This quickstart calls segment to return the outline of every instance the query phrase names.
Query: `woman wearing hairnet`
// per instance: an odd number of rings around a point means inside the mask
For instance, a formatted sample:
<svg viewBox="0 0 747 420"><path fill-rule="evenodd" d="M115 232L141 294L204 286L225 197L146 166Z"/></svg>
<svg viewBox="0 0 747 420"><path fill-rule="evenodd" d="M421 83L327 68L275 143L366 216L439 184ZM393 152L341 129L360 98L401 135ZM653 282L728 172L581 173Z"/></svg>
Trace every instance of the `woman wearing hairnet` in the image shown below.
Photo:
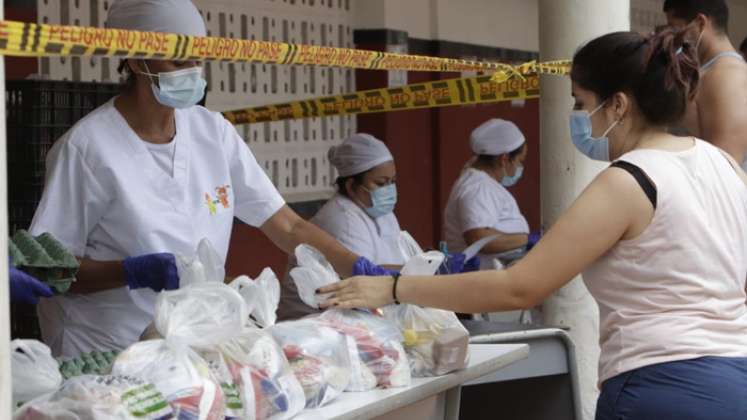
<svg viewBox="0 0 747 420"><path fill-rule="evenodd" d="M375 272L373 264L353 254L317 227L308 223L289 209L233 126L220 115L195 104L203 98L206 85L199 62L191 61L164 61L130 58L123 63L130 80L122 93L81 120L57 142L47 158L47 177L45 190L31 226L32 233L50 232L82 261L79 272L69 294L42 300L38 310L43 338L56 355L74 357L85 351L123 349L137 339L151 319L157 291L180 287L174 253L192 257L200 240L207 237L225 262L234 217L261 229L279 248L290 253L299 243L307 243L322 251L340 274ZM205 36L206 27L197 9L189 0L117 0L108 8L107 27Z"/></svg>
<svg viewBox="0 0 747 420"><path fill-rule="evenodd" d="M397 244L401 229L393 211L397 202L396 169L393 157L385 144L369 134L359 133L348 138L338 146L333 146L328 153L328 158L339 174L336 182L337 192L317 213L311 220L312 223L328 233L348 249L358 255L364 256L374 263L396 270L405 262ZM286 274L278 313L280 319L298 318L315 311L300 300L293 280ZM294 260L291 256L289 265L294 265Z"/></svg>
<svg viewBox="0 0 747 420"><path fill-rule="evenodd" d="M527 147L524 135L512 122L500 119L490 119L472 131L470 145L475 157L461 175L453 187L445 211L445 224L444 232L449 251L462 251L471 244L487 237L496 237L483 248L480 257L481 269L493 269L496 258L507 261L521 255L528 243L529 227L514 198L507 189L519 181L523 173L523 166L527 153Z"/></svg>

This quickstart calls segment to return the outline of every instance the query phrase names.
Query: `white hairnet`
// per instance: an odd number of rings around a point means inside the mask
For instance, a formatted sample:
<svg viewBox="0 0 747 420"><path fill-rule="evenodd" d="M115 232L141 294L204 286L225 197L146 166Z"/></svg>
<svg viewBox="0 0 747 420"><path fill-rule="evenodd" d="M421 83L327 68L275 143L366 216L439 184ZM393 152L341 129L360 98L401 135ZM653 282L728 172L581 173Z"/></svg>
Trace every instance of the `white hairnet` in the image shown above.
<svg viewBox="0 0 747 420"><path fill-rule="evenodd" d="M190 0L115 0L109 9L106 24L108 28L183 34L194 36L206 36L206 29L205 24L198 10Z"/></svg>
<svg viewBox="0 0 747 420"><path fill-rule="evenodd" d="M394 160L390 152L384 143L369 134L357 133L343 141L341 145L331 147L328 153L328 158L330 162L337 170L340 176L345 177L360 174L384 163Z"/></svg>
<svg viewBox="0 0 747 420"><path fill-rule="evenodd" d="M470 137L470 143L473 153L477 155L485 155L496 156L512 152L516 150L525 143L525 137L514 123L501 119L490 119L473 130Z"/></svg>

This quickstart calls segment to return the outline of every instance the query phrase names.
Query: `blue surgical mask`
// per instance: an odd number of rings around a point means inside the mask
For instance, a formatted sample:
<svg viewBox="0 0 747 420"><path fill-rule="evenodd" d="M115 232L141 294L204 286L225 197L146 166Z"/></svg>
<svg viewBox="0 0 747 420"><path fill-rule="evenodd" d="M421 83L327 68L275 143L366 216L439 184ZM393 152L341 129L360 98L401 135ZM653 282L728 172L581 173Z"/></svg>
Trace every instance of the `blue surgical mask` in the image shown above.
<svg viewBox="0 0 747 420"><path fill-rule="evenodd" d="M142 73L154 77L158 77L158 87L155 83L151 82L151 86L154 96L159 103L165 106L179 109L191 107L198 103L203 97L205 93L206 82L202 75L202 67L192 67L190 68L169 72L161 72L157 74L147 73ZM147 64L145 65L148 72Z"/></svg>
<svg viewBox="0 0 747 420"><path fill-rule="evenodd" d="M570 125L571 139L578 150L583 154L592 159L600 161L610 161L609 148L609 140L607 136L612 129L620 122L616 121L598 138L592 137L592 129L591 116L604 106L604 102L590 113L584 110L575 110L570 113Z"/></svg>
<svg viewBox="0 0 747 420"><path fill-rule="evenodd" d="M516 169L515 174L512 176L505 175L501 180L500 182L503 186L508 187L510 187L516 184L522 176L524 167L519 165Z"/></svg>
<svg viewBox="0 0 747 420"><path fill-rule="evenodd" d="M394 209L397 202L397 190L395 184L390 184L371 191L366 189L369 193L371 198L372 206L365 209L366 213L371 217L375 219L391 213Z"/></svg>

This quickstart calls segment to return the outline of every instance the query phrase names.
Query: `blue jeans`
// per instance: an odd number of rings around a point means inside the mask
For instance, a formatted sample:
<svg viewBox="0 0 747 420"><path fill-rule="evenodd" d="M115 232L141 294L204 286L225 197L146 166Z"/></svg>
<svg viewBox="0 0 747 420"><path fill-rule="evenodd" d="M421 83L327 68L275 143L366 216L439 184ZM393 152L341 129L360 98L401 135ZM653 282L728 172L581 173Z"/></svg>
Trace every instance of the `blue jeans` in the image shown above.
<svg viewBox="0 0 747 420"><path fill-rule="evenodd" d="M618 375L605 381L597 403L596 420L747 420L747 358L704 357L696 359L657 364L644 367Z"/></svg>

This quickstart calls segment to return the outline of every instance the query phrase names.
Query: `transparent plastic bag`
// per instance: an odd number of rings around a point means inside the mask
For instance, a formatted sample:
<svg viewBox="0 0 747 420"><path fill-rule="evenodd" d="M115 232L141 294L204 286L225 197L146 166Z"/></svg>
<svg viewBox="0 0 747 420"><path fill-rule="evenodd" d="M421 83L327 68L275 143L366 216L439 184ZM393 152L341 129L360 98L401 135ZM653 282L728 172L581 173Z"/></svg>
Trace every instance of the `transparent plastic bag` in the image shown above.
<svg viewBox="0 0 747 420"><path fill-rule="evenodd" d="M194 256L175 255L177 268L180 281L180 288L182 288L205 282L216 282L223 283L225 278L225 270L223 261L211 243L207 238L203 238L199 243Z"/></svg>
<svg viewBox="0 0 747 420"><path fill-rule="evenodd" d="M319 288L339 281L340 279L332 266L320 252L310 246L301 244L297 247L295 251L297 266L290 270L290 275L297 288L300 297L305 304L317 310L320 304L328 300L329 294L318 295L315 291Z"/></svg>
<svg viewBox="0 0 747 420"><path fill-rule="evenodd" d="M14 420L165 420L175 418L174 411L154 385L138 378L123 376L105 376L83 375L68 380L55 392L44 395L25 404L15 412Z"/></svg>
<svg viewBox="0 0 747 420"><path fill-rule="evenodd" d="M424 308L414 305L391 305L383 308L384 316L399 328L404 338L404 344L409 360L412 375L418 377L443 375L452 371L465 368L469 360L468 348L469 334L453 312L430 308ZM446 256L439 252L422 252L422 249L408 233L403 231L399 237L400 250L407 261L401 274L412 275L434 275Z"/></svg>
<svg viewBox="0 0 747 420"><path fill-rule="evenodd" d="M468 346L469 340L469 333L453 312L430 308L424 308L414 305L391 305L383 309L385 317L401 329L404 340L404 346L408 356L412 375L418 377L440 376L466 367L469 360Z"/></svg>
<svg viewBox="0 0 747 420"><path fill-rule="evenodd" d="M403 338L397 326L382 317L366 311L332 309L312 318L316 321L337 331L353 339L356 345L351 355L352 373L351 383L347 390L352 391L365 391L377 387L383 388L408 386L411 381L410 369L406 354L401 343ZM360 365L355 364L360 360Z"/></svg>
<svg viewBox="0 0 747 420"><path fill-rule="evenodd" d="M226 418L265 420L263 419L280 420L290 419L301 411L305 405L305 398L303 389L294 375L282 350L268 332L255 328L245 328L238 336L218 346L216 350L205 356L211 365L211 369L215 371L214 365L218 365L219 376L226 398Z"/></svg>
<svg viewBox="0 0 747 420"><path fill-rule="evenodd" d="M344 335L311 319L303 319L295 321L281 322L268 329L276 342L281 346L293 372L303 389L307 408L315 408L323 406L334 400L348 387L351 377L351 366L349 346L354 344Z"/></svg>
<svg viewBox="0 0 747 420"><path fill-rule="evenodd" d="M164 338L139 342L122 352L116 359L112 369L113 374L137 376L153 383L165 396L174 409L179 419L223 419L225 407L224 397L219 381L212 373L207 362L194 349L209 349L232 338L243 326L248 316L244 300L233 288L217 282L207 282L172 291L161 292L156 304L155 329Z"/></svg>
<svg viewBox="0 0 747 420"><path fill-rule="evenodd" d="M203 238L199 243L194 255L190 256L177 254L175 256L180 288L186 288L190 286L207 282L223 283L225 279L225 273L224 262L211 243L207 238ZM135 305L148 313L154 313L154 308L157 300L160 293L156 292L147 288L129 289L129 294Z"/></svg>
<svg viewBox="0 0 747 420"><path fill-rule="evenodd" d="M253 323L260 327L265 328L274 325L277 319L276 313L280 298L280 285L276 275L270 268L265 268L261 273L257 279L253 280L246 276L241 276L233 280L229 286L236 290L243 299L246 304L248 312L252 319Z"/></svg>
<svg viewBox="0 0 747 420"><path fill-rule="evenodd" d="M413 257L424 253L423 249L420 246L410 234L406 231L401 231L398 240L398 245L404 261L408 261Z"/></svg>
<svg viewBox="0 0 747 420"><path fill-rule="evenodd" d="M204 359L208 361L211 370L220 383L226 397L226 417L250 420L259 419L284 420L293 417L304 408L305 400L303 390L294 375L281 349L269 333L256 326L272 326L275 321L280 289L278 280L271 269L265 269L257 280L253 281L245 276L238 278L229 285L243 300L251 319L247 315L242 322L243 326L236 330L234 336L200 352Z"/></svg>
<svg viewBox="0 0 747 420"><path fill-rule="evenodd" d="M14 407L40 396L57 390L62 383L63 379L60 372L58 362L52 357L50 348L36 340L15 339L11 343L12 399Z"/></svg>

